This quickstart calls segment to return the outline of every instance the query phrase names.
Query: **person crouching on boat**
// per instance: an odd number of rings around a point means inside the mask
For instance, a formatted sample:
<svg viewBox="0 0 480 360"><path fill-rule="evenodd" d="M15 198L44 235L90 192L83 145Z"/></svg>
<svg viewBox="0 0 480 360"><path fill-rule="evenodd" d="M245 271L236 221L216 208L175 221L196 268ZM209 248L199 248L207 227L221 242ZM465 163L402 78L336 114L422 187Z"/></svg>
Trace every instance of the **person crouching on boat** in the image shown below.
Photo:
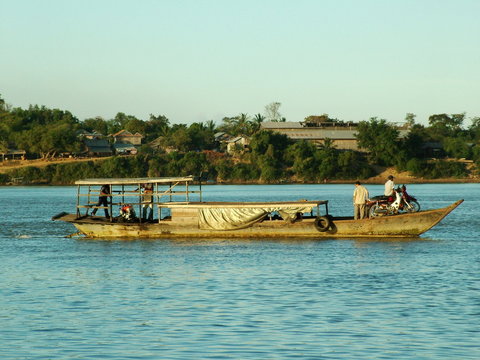
<svg viewBox="0 0 480 360"><path fill-rule="evenodd" d="M136 215L133 206L130 204L125 204L121 206L120 211L120 219L122 219L122 221L126 221L130 222L135 220L136 219Z"/></svg>
<svg viewBox="0 0 480 360"><path fill-rule="evenodd" d="M149 209L149 211L148 220L152 221L153 219L153 184L149 183L150 184L146 184L142 185L143 192L142 201L142 219L145 220L147 219L147 209Z"/></svg>
<svg viewBox="0 0 480 360"><path fill-rule="evenodd" d="M353 193L354 215L354 220L362 219L367 217L366 208L366 203L369 198L369 194L367 189L357 180L355 183L355 188Z"/></svg>
<svg viewBox="0 0 480 360"><path fill-rule="evenodd" d="M97 211L99 206L104 206L105 217L109 218L108 205L109 207L108 197L110 197L110 203L111 201L110 186L108 185L103 185L100 190L100 194L99 197L98 202L92 213L92 217L93 216L95 215Z"/></svg>

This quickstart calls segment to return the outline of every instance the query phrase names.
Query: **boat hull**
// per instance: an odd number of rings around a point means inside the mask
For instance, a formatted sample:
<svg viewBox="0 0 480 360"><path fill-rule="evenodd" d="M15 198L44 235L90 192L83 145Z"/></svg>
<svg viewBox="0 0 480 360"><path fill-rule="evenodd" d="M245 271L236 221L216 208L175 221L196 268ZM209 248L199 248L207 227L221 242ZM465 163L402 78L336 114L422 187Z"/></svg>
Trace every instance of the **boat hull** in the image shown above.
<svg viewBox="0 0 480 360"><path fill-rule="evenodd" d="M294 238L312 238L391 237L415 237L420 235L432 228L454 209L464 201L460 200L444 208L411 213L358 220L331 217L331 226L325 231L319 231L315 225L315 218L306 218L290 223L280 220L269 220L260 222L246 228L231 230L223 230L201 229L196 221L187 222L183 221L164 220L154 223L124 223L110 222L105 219L88 217L77 219L75 215L67 214L55 219L72 223L83 235L92 238Z"/></svg>

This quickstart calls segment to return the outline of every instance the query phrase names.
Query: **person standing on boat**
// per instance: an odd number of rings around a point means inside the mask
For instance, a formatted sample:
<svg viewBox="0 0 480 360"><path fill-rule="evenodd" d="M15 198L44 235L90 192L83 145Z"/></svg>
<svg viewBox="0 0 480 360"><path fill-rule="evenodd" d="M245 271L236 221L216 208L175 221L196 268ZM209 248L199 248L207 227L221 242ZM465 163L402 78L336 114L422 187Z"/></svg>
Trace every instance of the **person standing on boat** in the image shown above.
<svg viewBox="0 0 480 360"><path fill-rule="evenodd" d="M142 217L145 221L147 217L147 210L149 207L149 211L148 220L153 220L153 184L149 183L142 185L143 192L142 201Z"/></svg>
<svg viewBox="0 0 480 360"><path fill-rule="evenodd" d="M354 215L354 220L362 219L367 217L366 210L366 203L369 199L369 195L368 191L365 187L361 185L360 181L355 181L355 188L353 193Z"/></svg>
<svg viewBox="0 0 480 360"><path fill-rule="evenodd" d="M395 185L393 179L395 178L391 175L389 175L385 184L385 188L384 195L388 197L393 197L394 195L394 191Z"/></svg>
<svg viewBox="0 0 480 360"><path fill-rule="evenodd" d="M100 190L100 194L99 196L98 203L94 206L98 206L93 210L92 215L93 216L95 215L97 211L99 206L104 206L105 217L109 218L108 205L109 205L108 198L109 196L111 201L110 185L103 185Z"/></svg>

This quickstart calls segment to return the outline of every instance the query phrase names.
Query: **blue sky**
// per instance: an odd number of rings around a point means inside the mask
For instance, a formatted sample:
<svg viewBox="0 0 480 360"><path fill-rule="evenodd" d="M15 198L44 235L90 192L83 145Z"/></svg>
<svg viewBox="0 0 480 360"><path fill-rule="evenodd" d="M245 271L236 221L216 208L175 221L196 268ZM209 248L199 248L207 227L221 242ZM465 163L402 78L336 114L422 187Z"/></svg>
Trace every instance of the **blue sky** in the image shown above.
<svg viewBox="0 0 480 360"><path fill-rule="evenodd" d="M210 120L218 122L225 116L263 113L266 105L275 101L281 103L280 112L288 121L302 121L306 116L325 114L343 120L361 121L376 116L394 122L404 120L406 113L415 113L419 123L427 124L428 116L439 113L467 113L467 118L480 116L480 0L405 0L401 1L347 0L253 0L230 1L212 0L80 0L0 0L0 94L9 105L23 107L36 104L70 111L80 119L98 116L109 119L122 112L147 120L150 114L167 116L171 123L187 123Z"/></svg>

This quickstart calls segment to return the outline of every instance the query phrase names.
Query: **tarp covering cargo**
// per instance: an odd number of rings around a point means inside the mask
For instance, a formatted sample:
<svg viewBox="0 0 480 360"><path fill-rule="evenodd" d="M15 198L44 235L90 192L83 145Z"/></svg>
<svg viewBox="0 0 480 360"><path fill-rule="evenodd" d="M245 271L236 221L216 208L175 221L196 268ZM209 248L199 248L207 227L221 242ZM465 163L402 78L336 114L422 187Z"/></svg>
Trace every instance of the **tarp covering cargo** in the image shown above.
<svg viewBox="0 0 480 360"><path fill-rule="evenodd" d="M278 212L283 219L288 222L293 222L296 218L298 213L312 212L312 206L297 206L295 207L267 207L261 208L257 207L253 208L207 208L199 209L199 227L202 229L229 230L240 229L252 226L254 224L263 220L269 213Z"/></svg>

